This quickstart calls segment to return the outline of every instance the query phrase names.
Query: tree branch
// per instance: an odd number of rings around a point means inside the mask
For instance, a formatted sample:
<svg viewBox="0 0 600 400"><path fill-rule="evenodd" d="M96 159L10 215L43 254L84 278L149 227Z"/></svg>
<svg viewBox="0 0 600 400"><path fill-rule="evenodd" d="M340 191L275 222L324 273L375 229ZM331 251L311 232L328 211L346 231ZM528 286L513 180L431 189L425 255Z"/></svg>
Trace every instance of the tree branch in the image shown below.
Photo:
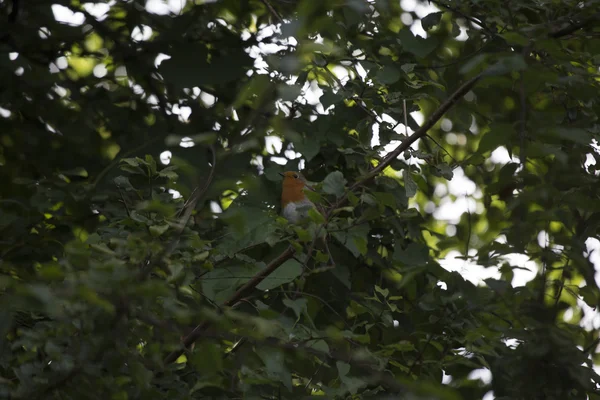
<svg viewBox="0 0 600 400"><path fill-rule="evenodd" d="M376 166L369 172L353 184L338 200L329 210L326 216L326 220L332 211L346 202L348 193L352 192L362 185L367 181L383 171L388 166L403 152L409 148L415 141L427 134L428 130L432 128L442 117L445 113L453 107L459 99L475 86L478 81L484 76L485 71L469 80L459 87L428 119L425 123L410 136L405 139Z"/></svg>
<svg viewBox="0 0 600 400"><path fill-rule="evenodd" d="M559 38L570 34L586 26L595 21L600 20L600 13L596 13L575 23L566 26L549 34L549 37L554 38Z"/></svg>
<svg viewBox="0 0 600 400"><path fill-rule="evenodd" d="M261 0L261 1L266 7L273 16L281 23L283 23L283 19L282 18L279 14L274 8L268 1L269 0Z"/></svg>
<svg viewBox="0 0 600 400"><path fill-rule="evenodd" d="M430 2L447 10L455 14L480 27L485 31L491 36L495 36L496 32L490 28L484 23L482 18L474 17L467 15L458 9L447 4L439 0L429 0Z"/></svg>
<svg viewBox="0 0 600 400"><path fill-rule="evenodd" d="M233 306L241 300L246 292L253 289L261 282L278 268L286 261L290 259L294 254L294 250L291 246L268 264L266 268L261 271L252 278L241 287L228 299L222 305L226 307L230 307ZM208 321L204 321L204 322L195 327L193 331L186 336L183 340L183 348L174 351L165 358L164 363L168 364L173 362L183 354L184 349L189 347L197 340L201 337L210 324Z"/></svg>

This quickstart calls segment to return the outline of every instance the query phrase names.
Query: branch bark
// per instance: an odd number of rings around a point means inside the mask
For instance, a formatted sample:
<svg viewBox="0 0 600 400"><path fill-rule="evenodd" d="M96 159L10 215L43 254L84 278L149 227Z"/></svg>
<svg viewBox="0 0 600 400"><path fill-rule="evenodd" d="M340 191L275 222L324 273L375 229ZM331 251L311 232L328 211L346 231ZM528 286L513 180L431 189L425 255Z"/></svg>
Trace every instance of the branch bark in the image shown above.
<svg viewBox="0 0 600 400"><path fill-rule="evenodd" d="M568 25L560 29L550 33L549 36L556 39L573 33L578 30L583 28L593 22L600 20L600 13L596 13L583 19L578 22Z"/></svg>
<svg viewBox="0 0 600 400"><path fill-rule="evenodd" d="M293 256L294 252L293 248L291 246L275 259L268 264L267 267L257 274L236 291L230 298L223 303L223 306L228 307L234 306L237 303L243 298L244 294L253 289L262 281ZM209 327L210 323L206 321L193 328L195 329L183 339L183 348L177 350L170 353L164 360L164 364L169 364L173 362L183 354L185 348L189 348L193 343L203 336L204 331Z"/></svg>
<svg viewBox="0 0 600 400"><path fill-rule="evenodd" d="M485 72L482 72L469 80L462 85L429 117L425 123L410 136L404 140L377 165L368 173L353 184L346 192L330 209L326 219L333 210L339 207L347 201L348 192L352 192L362 185L367 181L383 171L388 166L403 152L409 148L414 142L427 134L428 130L432 128L442 117L450 109L470 90L474 87L479 80L483 77Z"/></svg>

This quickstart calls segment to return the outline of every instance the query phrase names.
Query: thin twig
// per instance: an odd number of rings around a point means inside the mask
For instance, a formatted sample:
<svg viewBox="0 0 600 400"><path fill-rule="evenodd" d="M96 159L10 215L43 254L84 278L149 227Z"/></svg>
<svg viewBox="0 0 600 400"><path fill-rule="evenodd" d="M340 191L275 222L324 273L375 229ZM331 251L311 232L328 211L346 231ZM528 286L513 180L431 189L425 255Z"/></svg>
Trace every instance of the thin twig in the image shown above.
<svg viewBox="0 0 600 400"><path fill-rule="evenodd" d="M466 201L467 207L466 206L467 221L467 225L468 229L467 233L467 237L465 241L465 257L469 257L469 247L471 239L472 233L472 214L471 214L469 205L468 201ZM465 200L468 200L467 195L465 192Z"/></svg>
<svg viewBox="0 0 600 400"><path fill-rule="evenodd" d="M355 95L345 87L339 78L331 71L326 66L322 68L324 68L327 73L331 76L338 85L340 90L347 93L351 95L349 98L356 102L357 105L362 109L370 116L374 119L379 123L383 122L376 113L367 107L361 97L361 95Z"/></svg>
<svg viewBox="0 0 600 400"><path fill-rule="evenodd" d="M265 5L271 14L281 23L285 22L283 20L283 19L270 3L269 4L268 0L261 0L264 5L265 3Z"/></svg>
<svg viewBox="0 0 600 400"><path fill-rule="evenodd" d="M118 185L117 188L119 192L120 196L125 208L127 214L131 219L131 213L127 203L123 195L121 188Z"/></svg>
<svg viewBox="0 0 600 400"><path fill-rule="evenodd" d="M176 236L168 247L163 256L163 258L171 254L179 242L182 233L196 207L197 203L201 199L208 189L213 180L216 168L216 149L212 146L208 146L209 149L212 155L212 163L210 172L203 185L202 189L198 190L199 185L194 191L186 205L184 205L183 212L178 222L177 227Z"/></svg>
<svg viewBox="0 0 600 400"><path fill-rule="evenodd" d="M479 26L491 36L495 36L497 34L485 24L482 19L469 16L464 13L456 8L449 5L439 0L430 0L430 2L443 8L455 14L456 14L472 23Z"/></svg>
<svg viewBox="0 0 600 400"><path fill-rule="evenodd" d="M527 114L527 103L525 87L525 80L524 75L522 72L520 75L519 88L520 108L519 129L520 149L520 153L519 155L522 166L525 168L526 160L526 136ZM523 48L522 53L525 60L529 55L533 46L531 43Z"/></svg>
<svg viewBox="0 0 600 400"><path fill-rule="evenodd" d="M455 165L453 169L459 164L458 160L455 159L449 151L444 148L441 144L430 135L428 134L427 134L423 137L430 140L440 149L448 156L449 156L452 161L453 161Z"/></svg>

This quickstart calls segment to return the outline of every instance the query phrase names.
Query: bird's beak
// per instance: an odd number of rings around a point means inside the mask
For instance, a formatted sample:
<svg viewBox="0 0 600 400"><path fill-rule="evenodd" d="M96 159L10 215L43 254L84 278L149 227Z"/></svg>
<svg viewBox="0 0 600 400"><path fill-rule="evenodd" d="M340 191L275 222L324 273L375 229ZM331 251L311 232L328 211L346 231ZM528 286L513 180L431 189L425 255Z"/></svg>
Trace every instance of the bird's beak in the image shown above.
<svg viewBox="0 0 600 400"><path fill-rule="evenodd" d="M281 176L284 177L286 176L282 173L277 173Z"/></svg>

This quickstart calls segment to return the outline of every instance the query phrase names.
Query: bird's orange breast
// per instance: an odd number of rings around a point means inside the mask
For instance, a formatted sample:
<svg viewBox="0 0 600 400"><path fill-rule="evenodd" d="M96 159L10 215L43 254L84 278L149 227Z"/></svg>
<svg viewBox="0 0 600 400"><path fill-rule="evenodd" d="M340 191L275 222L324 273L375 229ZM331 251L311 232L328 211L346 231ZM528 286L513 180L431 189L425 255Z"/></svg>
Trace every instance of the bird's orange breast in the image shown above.
<svg viewBox="0 0 600 400"><path fill-rule="evenodd" d="M283 183L283 187L282 191L281 200L282 207L285 207L288 203L292 202L294 203L303 201L305 199L305 195L303 191L304 187L304 183L297 180L293 180L289 181L286 178Z"/></svg>

